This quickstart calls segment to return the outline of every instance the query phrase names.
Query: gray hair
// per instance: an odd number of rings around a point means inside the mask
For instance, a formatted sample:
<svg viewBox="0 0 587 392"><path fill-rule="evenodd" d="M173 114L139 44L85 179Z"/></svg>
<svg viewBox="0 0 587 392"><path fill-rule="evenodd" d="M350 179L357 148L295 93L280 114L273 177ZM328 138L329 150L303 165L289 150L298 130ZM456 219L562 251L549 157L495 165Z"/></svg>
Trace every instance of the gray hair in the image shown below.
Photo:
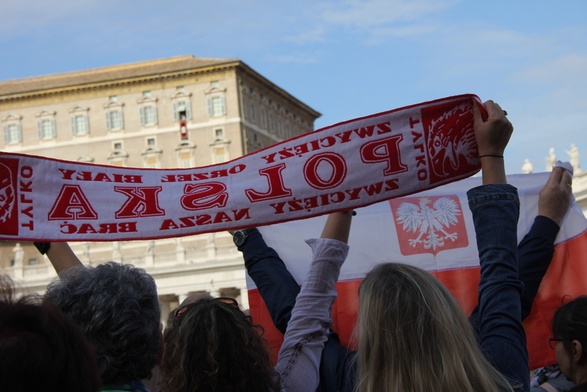
<svg viewBox="0 0 587 392"><path fill-rule="evenodd" d="M95 347L103 384L122 383L151 377L151 370L156 364L162 348L160 311L155 281L144 269L109 261L96 267L73 268L65 271L60 275L60 279L53 281L48 287L44 298L58 307L81 327L86 337Z"/></svg>

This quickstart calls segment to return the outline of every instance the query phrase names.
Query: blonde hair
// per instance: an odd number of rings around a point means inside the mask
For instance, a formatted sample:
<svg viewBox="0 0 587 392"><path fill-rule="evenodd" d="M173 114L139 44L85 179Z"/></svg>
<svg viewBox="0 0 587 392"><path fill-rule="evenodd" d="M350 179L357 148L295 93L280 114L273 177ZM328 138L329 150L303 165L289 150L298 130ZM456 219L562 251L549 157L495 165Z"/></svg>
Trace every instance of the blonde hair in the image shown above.
<svg viewBox="0 0 587 392"><path fill-rule="evenodd" d="M402 264L390 263L378 265L368 274L360 286L359 295L359 318L357 329L359 347L357 391L364 392L412 391L425 392L429 391L492 392L511 390L510 386L497 370L486 360L479 347L473 330L462 310L448 290L429 273L416 267Z"/></svg>

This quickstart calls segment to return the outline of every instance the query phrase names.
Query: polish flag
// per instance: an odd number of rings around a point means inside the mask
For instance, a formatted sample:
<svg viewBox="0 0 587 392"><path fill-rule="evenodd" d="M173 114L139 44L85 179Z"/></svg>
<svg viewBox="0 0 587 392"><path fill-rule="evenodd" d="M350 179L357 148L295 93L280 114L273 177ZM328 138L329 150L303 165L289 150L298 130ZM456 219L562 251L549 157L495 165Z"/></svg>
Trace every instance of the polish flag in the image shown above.
<svg viewBox="0 0 587 392"><path fill-rule="evenodd" d="M338 333L342 343L353 349L352 335L356 320L358 301L358 288L362 278L377 264L387 262L399 262L418 266L434 274L453 294L466 313L470 314L477 302L477 289L480 270L473 223L466 196L466 191L482 183L480 177L473 177L413 195L389 200L358 209L351 228L349 255L342 268L337 288L339 294L333 308L334 330ZM582 255L587 254L587 220L578 205L573 202L557 237L553 260L541 285L530 315L525 321L531 370L557 361L546 340L552 335L550 325L553 313L561 304L579 295L587 293L587 263L581 262ZM267 226L259 228L267 243L278 252L297 281L302 284L311 259L311 249L304 243L305 239L320 236L326 216L312 218ZM538 196L550 173L538 173L508 176L508 182L517 187L521 203L518 227L518 242L528 232L538 212ZM274 327L265 305L252 280L248 278L250 311L255 321L265 328L265 335L276 355L283 337ZM424 212L433 217L434 230L420 218Z"/></svg>

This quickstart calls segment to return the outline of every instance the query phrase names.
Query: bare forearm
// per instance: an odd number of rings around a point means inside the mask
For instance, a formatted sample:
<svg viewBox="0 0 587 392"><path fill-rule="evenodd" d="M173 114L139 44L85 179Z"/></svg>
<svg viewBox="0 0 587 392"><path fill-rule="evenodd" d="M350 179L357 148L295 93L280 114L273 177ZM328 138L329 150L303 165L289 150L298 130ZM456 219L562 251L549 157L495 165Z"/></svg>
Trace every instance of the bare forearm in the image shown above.
<svg viewBox="0 0 587 392"><path fill-rule="evenodd" d="M71 268L83 266L83 265L66 242L52 242L50 247L46 254L58 274L66 270Z"/></svg>
<svg viewBox="0 0 587 392"><path fill-rule="evenodd" d="M353 213L352 211L346 211L344 212L338 212L328 215L327 220L323 229L321 236L321 238L325 238L334 239L348 244L348 241L350 230Z"/></svg>
<svg viewBox="0 0 587 392"><path fill-rule="evenodd" d="M505 165L503 157L486 156L481 158L482 174L482 178L483 184L507 184L507 178L505 172Z"/></svg>

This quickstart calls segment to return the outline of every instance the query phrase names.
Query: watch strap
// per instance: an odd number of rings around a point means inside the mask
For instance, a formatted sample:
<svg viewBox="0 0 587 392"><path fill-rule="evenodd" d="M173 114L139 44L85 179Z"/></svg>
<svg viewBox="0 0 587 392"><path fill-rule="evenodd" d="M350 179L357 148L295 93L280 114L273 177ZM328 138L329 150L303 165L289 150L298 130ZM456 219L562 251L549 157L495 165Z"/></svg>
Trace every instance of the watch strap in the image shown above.
<svg viewBox="0 0 587 392"><path fill-rule="evenodd" d="M38 249L41 254L44 255L47 253L50 248L51 244L50 242L33 242L34 246Z"/></svg>

